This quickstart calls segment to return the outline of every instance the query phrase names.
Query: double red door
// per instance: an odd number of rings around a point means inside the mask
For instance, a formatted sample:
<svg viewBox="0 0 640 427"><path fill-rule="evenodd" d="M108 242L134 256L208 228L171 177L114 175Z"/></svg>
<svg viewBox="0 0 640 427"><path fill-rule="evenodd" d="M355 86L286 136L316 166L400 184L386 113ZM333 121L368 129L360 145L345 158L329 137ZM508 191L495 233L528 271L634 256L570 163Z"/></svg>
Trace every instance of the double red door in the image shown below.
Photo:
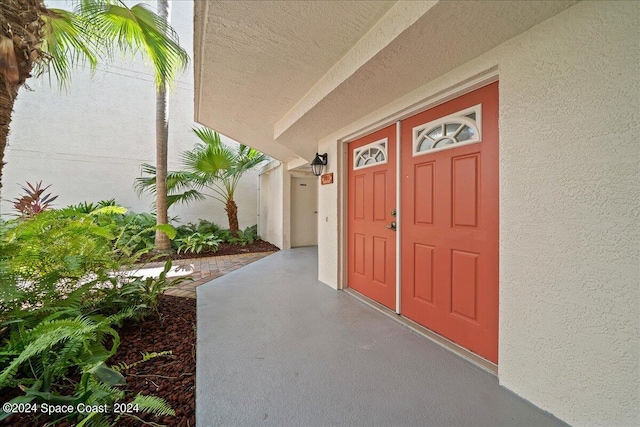
<svg viewBox="0 0 640 427"><path fill-rule="evenodd" d="M497 364L498 343L498 84L494 83L401 121L401 156L399 217L394 217L396 180L395 157L395 125L349 144L349 261L348 286L392 309L396 309L395 272L396 255L394 231L387 227L397 219L400 225L400 311L402 315ZM368 152L369 165L362 167L362 147L383 147L374 143L387 137L387 153Z"/></svg>
<svg viewBox="0 0 640 427"><path fill-rule="evenodd" d="M348 249L349 257L348 286L394 310L396 302L396 241L395 231L390 227L395 218L392 211L396 209L396 132L395 124L349 144L349 184L348 192L349 228Z"/></svg>

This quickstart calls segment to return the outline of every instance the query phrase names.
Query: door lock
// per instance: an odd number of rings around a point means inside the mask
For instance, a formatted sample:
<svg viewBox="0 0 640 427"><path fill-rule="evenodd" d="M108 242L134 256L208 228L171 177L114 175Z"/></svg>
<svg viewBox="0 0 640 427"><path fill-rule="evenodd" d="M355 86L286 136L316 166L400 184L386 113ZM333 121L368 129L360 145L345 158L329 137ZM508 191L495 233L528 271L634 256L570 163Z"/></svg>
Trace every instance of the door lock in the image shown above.
<svg viewBox="0 0 640 427"><path fill-rule="evenodd" d="M397 227L396 221L392 221L390 225L386 225L385 227L394 231L396 231Z"/></svg>
<svg viewBox="0 0 640 427"><path fill-rule="evenodd" d="M398 216L397 215L397 213L396 209L392 209L391 211L391 215L394 217Z"/></svg>

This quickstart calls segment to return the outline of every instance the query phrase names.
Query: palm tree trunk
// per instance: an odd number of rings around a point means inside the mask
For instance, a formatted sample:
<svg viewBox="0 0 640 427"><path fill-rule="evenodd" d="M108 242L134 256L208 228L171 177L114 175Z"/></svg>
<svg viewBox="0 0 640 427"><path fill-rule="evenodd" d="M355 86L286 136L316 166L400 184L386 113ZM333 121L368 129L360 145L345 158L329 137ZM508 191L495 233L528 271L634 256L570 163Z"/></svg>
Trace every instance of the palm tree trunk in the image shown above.
<svg viewBox="0 0 640 427"><path fill-rule="evenodd" d="M11 120L12 120L13 106L15 102L15 97L10 94L2 77L0 77L0 192L2 187L2 178L4 162L4 157Z"/></svg>
<svg viewBox="0 0 640 427"><path fill-rule="evenodd" d="M157 225L168 224L167 182L168 132L168 99L166 82L163 81L156 94L156 199ZM168 252L170 249L170 242L168 236L157 229L155 239L155 251L160 252ZM158 0L157 4L158 8L158 14L163 20L169 21L169 5L168 0Z"/></svg>
<svg viewBox="0 0 640 427"><path fill-rule="evenodd" d="M33 62L39 57L42 27L44 23L40 17L40 13L46 10L42 0L0 0L0 131L0 190L2 186L4 158L14 105L17 94L27 78L31 77Z"/></svg>
<svg viewBox="0 0 640 427"><path fill-rule="evenodd" d="M233 199L228 199L226 203L225 210L227 214L229 224L229 228L230 232L233 237L237 237L239 226L237 214L238 210L236 203Z"/></svg>

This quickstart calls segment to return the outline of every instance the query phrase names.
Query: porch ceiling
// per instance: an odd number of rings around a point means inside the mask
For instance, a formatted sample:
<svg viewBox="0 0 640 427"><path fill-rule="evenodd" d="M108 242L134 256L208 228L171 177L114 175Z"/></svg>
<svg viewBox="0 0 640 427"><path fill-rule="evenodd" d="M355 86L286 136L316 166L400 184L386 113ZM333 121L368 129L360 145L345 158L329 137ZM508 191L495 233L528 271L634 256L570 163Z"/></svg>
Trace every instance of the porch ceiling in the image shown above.
<svg viewBox="0 0 640 427"><path fill-rule="evenodd" d="M274 126L304 95L392 5L392 1L324 1L302 2L278 1L195 1L195 20L196 120L236 140L259 149L280 160L296 156L293 151L274 142Z"/></svg>
<svg viewBox="0 0 640 427"><path fill-rule="evenodd" d="M254 147L284 161L300 156L307 160L312 159L320 139L359 119L571 6L575 0L557 1L427 1L419 2L359 1L269 2L233 1L195 2L195 120L243 143Z"/></svg>

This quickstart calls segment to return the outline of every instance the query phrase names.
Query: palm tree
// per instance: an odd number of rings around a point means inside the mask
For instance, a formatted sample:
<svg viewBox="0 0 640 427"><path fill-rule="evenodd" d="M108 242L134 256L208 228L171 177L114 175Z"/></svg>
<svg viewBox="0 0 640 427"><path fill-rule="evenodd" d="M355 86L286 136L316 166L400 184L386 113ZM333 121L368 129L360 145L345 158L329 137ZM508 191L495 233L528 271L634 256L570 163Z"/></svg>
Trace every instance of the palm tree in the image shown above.
<svg viewBox="0 0 640 427"><path fill-rule="evenodd" d="M229 147L222 143L219 134L208 128L193 128L193 131L201 141L192 150L182 153L182 162L185 170L167 173L168 202L170 206L175 203L188 203L210 197L224 204L231 234L236 237L239 229L238 216L238 208L234 198L235 192L240 179L246 172L268 159L266 155L254 149L241 144L235 149ZM148 164L143 164L142 169L146 176L136 179L136 187L139 193L156 193L156 168Z"/></svg>
<svg viewBox="0 0 640 427"><path fill-rule="evenodd" d="M4 156L13 108L19 90L32 75L52 70L61 86L69 84L72 67L87 62L93 71L100 60L109 60L117 49L130 54L141 53L151 60L154 68L157 86L162 87L176 76L187 63L188 55L179 45L176 33L168 25L165 20L155 14L142 4L128 7L120 0L80 0L74 12L45 7L42 0L0 0L0 189Z"/></svg>
<svg viewBox="0 0 640 427"><path fill-rule="evenodd" d="M168 212L166 178L168 166L168 98L166 82L163 77L156 93L156 163L158 179L156 197L156 221L157 225L168 224ZM169 237L158 228L155 235L154 248L157 252L167 252L171 249ZM158 0L158 14L165 22L169 22L169 5L168 0Z"/></svg>

